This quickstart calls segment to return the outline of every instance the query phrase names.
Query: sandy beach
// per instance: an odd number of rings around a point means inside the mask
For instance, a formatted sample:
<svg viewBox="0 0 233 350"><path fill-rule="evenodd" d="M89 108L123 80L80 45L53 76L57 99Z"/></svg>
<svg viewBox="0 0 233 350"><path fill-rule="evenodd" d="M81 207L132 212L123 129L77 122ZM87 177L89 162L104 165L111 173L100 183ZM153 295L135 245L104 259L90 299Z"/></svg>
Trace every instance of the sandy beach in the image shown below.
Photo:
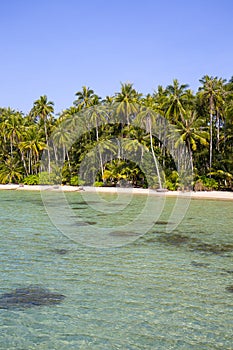
<svg viewBox="0 0 233 350"><path fill-rule="evenodd" d="M79 192L83 191L90 192L113 193L128 193L150 195L158 196L175 197L188 197L194 199L201 199L224 200L233 200L233 192L221 191L198 191L196 192L192 191L188 192L176 191L158 192L155 190L150 189L132 188L108 187L98 187L84 186L80 187L76 186L60 186L38 185L29 185L7 184L0 184L0 190L6 190L29 191L37 191L50 190L54 191L75 192Z"/></svg>

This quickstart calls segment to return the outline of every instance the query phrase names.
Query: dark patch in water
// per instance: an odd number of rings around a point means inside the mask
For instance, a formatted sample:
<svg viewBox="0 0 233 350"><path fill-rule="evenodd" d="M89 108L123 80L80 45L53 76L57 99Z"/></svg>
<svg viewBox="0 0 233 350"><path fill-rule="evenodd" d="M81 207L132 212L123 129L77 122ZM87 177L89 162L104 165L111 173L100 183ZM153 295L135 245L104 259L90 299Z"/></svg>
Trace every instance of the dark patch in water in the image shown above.
<svg viewBox="0 0 233 350"><path fill-rule="evenodd" d="M156 220L155 225L166 225L170 223L167 221L157 221Z"/></svg>
<svg viewBox="0 0 233 350"><path fill-rule="evenodd" d="M80 210L89 209L86 207L74 207L71 209L76 210Z"/></svg>
<svg viewBox="0 0 233 350"><path fill-rule="evenodd" d="M77 202L79 203L74 203L80 206L81 204L81 206L84 205L89 205L85 202Z"/></svg>
<svg viewBox="0 0 233 350"><path fill-rule="evenodd" d="M233 250L233 245L231 244L212 244L200 242L200 243L195 244L190 246L190 249L193 250L207 252L215 254L221 254L227 252L232 252Z"/></svg>
<svg viewBox="0 0 233 350"><path fill-rule="evenodd" d="M90 225L94 225L98 223L94 221L86 221L86 223Z"/></svg>
<svg viewBox="0 0 233 350"><path fill-rule="evenodd" d="M167 221L159 220L155 222L154 225L166 226L167 225L174 225L175 223Z"/></svg>
<svg viewBox="0 0 233 350"><path fill-rule="evenodd" d="M64 255L70 252L68 251L70 250L64 249L54 248L56 249L54 249L51 251L59 255Z"/></svg>
<svg viewBox="0 0 233 350"><path fill-rule="evenodd" d="M124 237L135 236L139 236L140 234L132 232L126 232L118 231L114 231L108 234L111 236Z"/></svg>
<svg viewBox="0 0 233 350"><path fill-rule="evenodd" d="M197 251L206 253L219 254L219 255L224 254L226 257L225 253L233 252L233 244L215 244L205 243L198 239L183 235L180 234L176 232L177 233L168 233L170 234L165 233L160 235L156 238L152 238L149 242L157 241L163 243L178 246L186 245L187 248L192 251Z"/></svg>
<svg viewBox="0 0 233 350"><path fill-rule="evenodd" d="M157 240L162 243L165 243L178 246L181 245L188 244L190 242L190 238L188 236L184 236L179 234L164 234L157 237Z"/></svg>
<svg viewBox="0 0 233 350"><path fill-rule="evenodd" d="M233 270L229 270L223 269L223 271L229 274L233 274Z"/></svg>
<svg viewBox="0 0 233 350"><path fill-rule="evenodd" d="M233 293L233 285L229 285L231 286L226 287L226 291Z"/></svg>
<svg viewBox="0 0 233 350"><path fill-rule="evenodd" d="M87 221L85 222L78 222L74 225L80 226L84 226L93 225L97 224L97 222L91 221Z"/></svg>
<svg viewBox="0 0 233 350"><path fill-rule="evenodd" d="M194 261L193 262L192 260L191 265L192 265L196 267L207 267L211 265L207 263L198 262Z"/></svg>
<svg viewBox="0 0 233 350"><path fill-rule="evenodd" d="M99 202L95 201L88 201L87 199L87 202L83 201L84 202L78 202L74 203L74 202L70 204L73 205L84 206L88 206L90 204L99 204Z"/></svg>
<svg viewBox="0 0 233 350"><path fill-rule="evenodd" d="M64 300L65 296L61 294L57 293L51 292L47 289L37 286L30 286L16 289L8 293L5 293L0 296L0 309L9 309L30 308L36 306L46 306L55 305L60 303Z"/></svg>

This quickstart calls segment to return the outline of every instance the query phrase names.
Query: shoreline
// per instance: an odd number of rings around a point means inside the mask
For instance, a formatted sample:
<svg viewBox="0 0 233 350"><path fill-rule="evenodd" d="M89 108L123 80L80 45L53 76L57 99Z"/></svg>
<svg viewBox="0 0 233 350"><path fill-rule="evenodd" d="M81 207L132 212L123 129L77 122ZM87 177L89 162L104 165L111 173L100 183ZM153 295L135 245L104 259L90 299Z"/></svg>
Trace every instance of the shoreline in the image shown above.
<svg viewBox="0 0 233 350"><path fill-rule="evenodd" d="M36 185L29 185L7 184L0 184L0 190L6 190L29 191L40 191L47 190L69 192L83 192L81 191L89 192L112 193L139 194L159 196L174 197L179 197L195 199L201 199L224 200L228 200L233 201L233 192L221 191L197 191L199 192L192 191L186 192L178 191L174 191L158 192L155 190L150 189L134 188L107 187L102 187L80 186L70 186L64 185L65 186Z"/></svg>

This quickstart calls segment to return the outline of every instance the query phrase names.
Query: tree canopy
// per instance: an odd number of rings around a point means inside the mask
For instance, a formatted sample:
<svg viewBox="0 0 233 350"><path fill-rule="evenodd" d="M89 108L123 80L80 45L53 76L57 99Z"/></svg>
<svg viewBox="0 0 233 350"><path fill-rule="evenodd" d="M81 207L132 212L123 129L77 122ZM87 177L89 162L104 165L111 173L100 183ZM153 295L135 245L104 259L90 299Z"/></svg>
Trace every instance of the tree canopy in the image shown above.
<svg viewBox="0 0 233 350"><path fill-rule="evenodd" d="M173 190L181 188L181 177L163 138L166 131L163 127L156 136L152 129L156 123L157 116L161 116L170 125L174 126L177 137L174 147L178 147L182 142L187 147L192 161L193 187L199 190L233 190L233 82L233 77L227 80L206 75L200 79L200 86L196 93L190 90L188 84L182 84L176 79L166 87L159 86L153 93L144 95L136 90L132 83L122 83L119 91L112 96L100 97L90 87L84 86L76 93L73 105L60 112L59 117L54 117L54 103L48 100L46 95L40 96L33 104L31 111L26 115L9 107L0 107L0 183L15 183L36 184L40 182L40 174L44 183L49 183L58 165L58 159L62 160L62 174L56 177L58 183L77 185L83 184L101 186L117 186L120 182L133 186L142 187L166 188ZM77 139L70 140L72 131L78 128L84 130ZM150 163L151 169L150 175L153 180L149 179L142 168ZM90 160L88 169L83 166L85 158ZM83 172L83 179L79 176L81 167ZM41 162L43 156L48 162ZM150 154L153 161L149 162Z"/></svg>

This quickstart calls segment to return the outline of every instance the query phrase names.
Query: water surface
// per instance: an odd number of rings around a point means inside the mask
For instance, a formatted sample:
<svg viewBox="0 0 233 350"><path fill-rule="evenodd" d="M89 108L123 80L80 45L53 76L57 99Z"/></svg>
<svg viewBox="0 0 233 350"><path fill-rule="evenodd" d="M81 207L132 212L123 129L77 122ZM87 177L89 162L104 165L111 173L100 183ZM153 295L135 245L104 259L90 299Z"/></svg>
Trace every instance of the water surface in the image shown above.
<svg viewBox="0 0 233 350"><path fill-rule="evenodd" d="M167 199L161 216L144 236L137 237L130 243L117 248L99 249L83 245L64 236L51 222L42 203L40 193L17 191L1 191L1 243L0 256L1 296L18 288L25 288L32 285L66 296L61 303L54 305L43 305L27 308L18 308L0 309L0 349L16 350L35 349L57 349L61 350L80 349L100 350L119 349L139 350L144 349L193 349L198 350L233 349L232 333L233 325L233 294L229 288L233 283L233 201L192 200L184 219L174 231L167 233L166 228L174 198ZM74 219L88 225L94 229L102 224L112 227L115 234L114 239L119 233L118 226L124 220L132 220L132 216L136 215L134 209L142 198L135 195L133 205L120 213L97 211L99 198L91 198L93 205L85 203L80 193L71 193L66 196L72 208ZM114 199L110 194L105 199L114 207Z"/></svg>

